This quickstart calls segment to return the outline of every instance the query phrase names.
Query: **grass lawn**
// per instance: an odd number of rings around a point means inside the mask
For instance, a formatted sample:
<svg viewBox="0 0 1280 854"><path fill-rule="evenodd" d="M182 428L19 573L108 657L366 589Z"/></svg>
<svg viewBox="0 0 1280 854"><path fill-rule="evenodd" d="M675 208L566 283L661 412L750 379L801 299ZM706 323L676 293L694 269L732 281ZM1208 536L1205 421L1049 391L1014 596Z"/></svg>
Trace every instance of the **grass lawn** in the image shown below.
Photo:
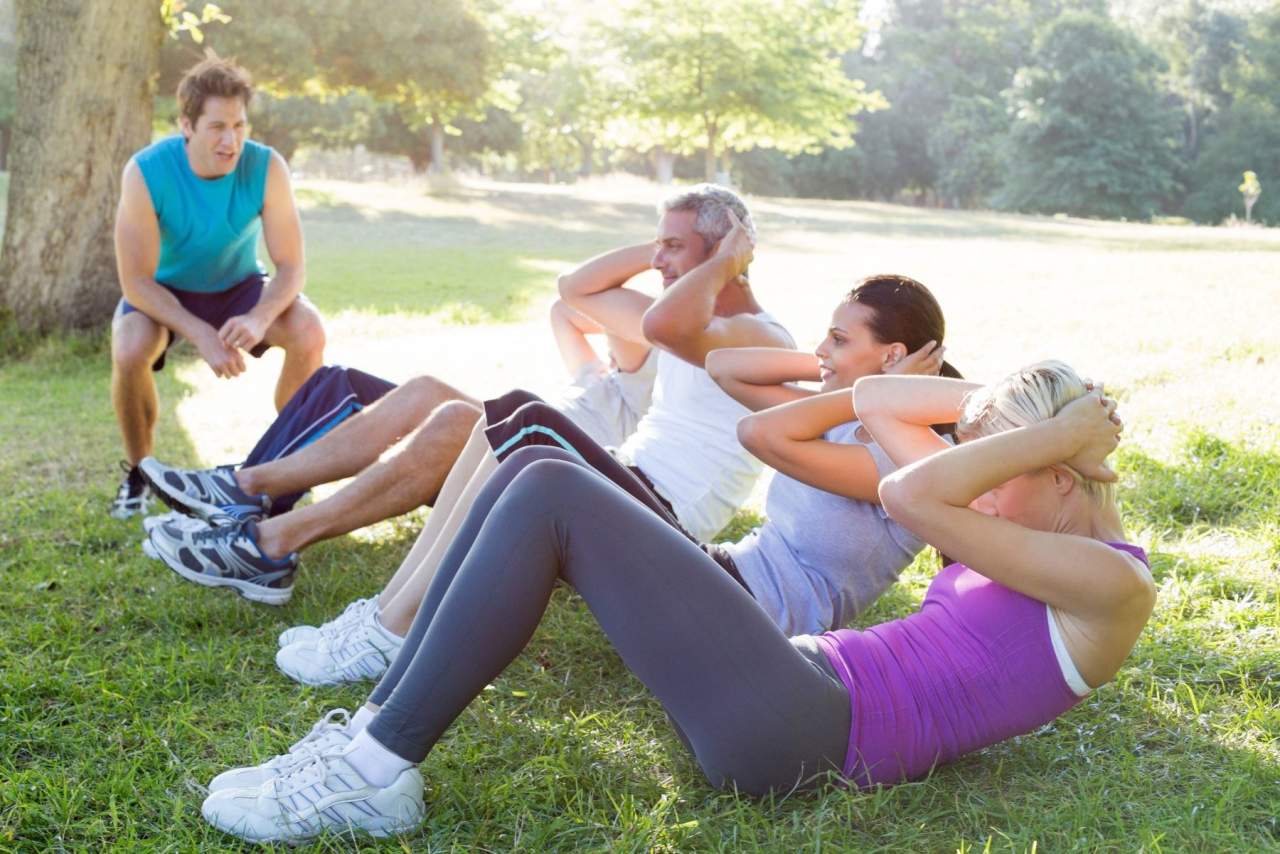
<svg viewBox="0 0 1280 854"><path fill-rule="evenodd" d="M762 299L808 347L818 341L832 307L858 276L885 270L912 274L932 287L948 313L948 358L970 377L992 379L1023 363L1054 355L1107 382L1120 398L1128 427L1118 461L1131 539L1149 549L1161 592L1155 616L1119 677L1054 724L941 769L926 781L863 794L837 788L762 802L710 790L666 723L661 708L623 668L579 600L562 590L526 653L470 707L426 762L428 824L413 838L359 844L372 850L608 850L1211 851L1280 848L1280 575L1280 343L1279 232L1134 225L917 210L888 205L755 199L762 239L752 277ZM422 517L416 514L309 550L293 602L278 610L190 585L140 553L141 527L106 517L119 450L108 394L109 361L101 341L54 341L21 361L0 362L0 568L8 601L0 618L0 850L235 850L199 818L202 784L224 768L270 757L298 737L329 707L357 707L368 686L317 690L294 685L273 668L277 632L298 622L318 622L381 585L410 545ZM624 183L559 189L484 184L444 198L427 198L416 187L303 182L310 294L327 316L330 358L400 380L427 370L483 395L522 385L549 391L560 379L543 312L559 269L598 250L651 237L658 188ZM236 383L220 382L183 350L162 379L158 456L181 463L220 463L242 455L271 417L270 390L279 360L271 353ZM934 565L922 558L859 625L910 613ZM334 836L320 848L347 851L353 840Z"/></svg>

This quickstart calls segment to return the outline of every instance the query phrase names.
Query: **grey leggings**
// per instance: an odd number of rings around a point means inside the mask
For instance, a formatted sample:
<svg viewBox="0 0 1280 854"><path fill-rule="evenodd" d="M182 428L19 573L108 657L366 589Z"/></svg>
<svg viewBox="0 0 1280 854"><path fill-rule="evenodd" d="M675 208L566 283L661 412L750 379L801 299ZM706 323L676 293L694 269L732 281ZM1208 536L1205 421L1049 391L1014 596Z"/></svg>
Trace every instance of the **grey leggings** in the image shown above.
<svg viewBox="0 0 1280 854"><path fill-rule="evenodd" d="M846 689L823 667L793 646L755 601L704 552L621 489L558 448L521 449L503 463L482 491L442 561L399 655L369 699L382 708L369 725L369 735L402 757L420 763L462 710L521 652L538 626L557 580L564 580L580 594L628 668L657 696L713 786L733 786L752 795L810 785L817 774L842 767L849 739L850 703Z"/></svg>

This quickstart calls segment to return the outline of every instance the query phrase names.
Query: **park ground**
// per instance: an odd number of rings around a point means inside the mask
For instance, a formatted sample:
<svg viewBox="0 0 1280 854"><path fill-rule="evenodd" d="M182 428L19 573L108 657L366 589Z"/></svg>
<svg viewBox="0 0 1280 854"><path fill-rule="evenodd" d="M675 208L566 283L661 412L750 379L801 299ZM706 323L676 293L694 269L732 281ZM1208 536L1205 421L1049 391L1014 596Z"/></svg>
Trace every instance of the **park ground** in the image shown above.
<svg viewBox="0 0 1280 854"><path fill-rule="evenodd" d="M1280 849L1280 442L1279 231L1161 226L920 210L880 204L756 199L761 242L751 276L762 300L810 348L821 336L832 308L860 275L905 272L930 285L948 314L948 359L972 378L992 379L1026 362L1057 356L1105 383L1120 400L1127 426L1118 464L1131 539L1149 550L1160 593L1155 615L1119 676L1053 725L938 770L926 781L862 794L837 788L760 802L710 790L664 720L660 707L625 670L578 599L562 590L526 653L471 706L424 764L429 816L419 835L367 845L371 850L537 850L1204 851ZM418 513L308 551L292 603L277 610L187 584L140 552L141 526L106 517L120 453L108 396L109 359L102 338L71 337L0 362L0 571L7 599L0 622L0 850L200 850L236 846L200 821L201 784L225 767L261 760L283 749L331 706L357 707L368 686L316 690L291 683L273 667L276 633L297 622L319 622L380 585L407 549L423 516ZM557 271L595 252L650 238L660 188L617 180L569 189L481 183L435 198L415 186L302 181L299 191L308 246L308 293L327 316L329 359L401 380L428 371L482 396L521 385L552 392L561 374L544 322ZM158 456L182 464L234 461L269 421L274 353L236 382L219 381L186 349L162 378ZM937 565L923 555L858 626L910 613ZM332 836L320 847L346 851L352 840Z"/></svg>

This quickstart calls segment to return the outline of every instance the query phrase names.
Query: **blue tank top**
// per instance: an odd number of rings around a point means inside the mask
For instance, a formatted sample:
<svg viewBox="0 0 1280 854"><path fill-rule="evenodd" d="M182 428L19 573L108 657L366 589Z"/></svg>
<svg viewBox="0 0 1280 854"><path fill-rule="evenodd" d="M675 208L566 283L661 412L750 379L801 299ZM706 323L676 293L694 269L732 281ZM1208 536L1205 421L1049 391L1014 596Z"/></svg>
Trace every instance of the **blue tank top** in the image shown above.
<svg viewBox="0 0 1280 854"><path fill-rule="evenodd" d="M234 172L211 180L197 176L190 167L182 135L175 135L152 144L135 155L159 222L161 245L155 281L177 290L208 293L223 292L255 273L266 274L256 249L262 231L261 216L268 168L272 152L271 148L246 139Z"/></svg>

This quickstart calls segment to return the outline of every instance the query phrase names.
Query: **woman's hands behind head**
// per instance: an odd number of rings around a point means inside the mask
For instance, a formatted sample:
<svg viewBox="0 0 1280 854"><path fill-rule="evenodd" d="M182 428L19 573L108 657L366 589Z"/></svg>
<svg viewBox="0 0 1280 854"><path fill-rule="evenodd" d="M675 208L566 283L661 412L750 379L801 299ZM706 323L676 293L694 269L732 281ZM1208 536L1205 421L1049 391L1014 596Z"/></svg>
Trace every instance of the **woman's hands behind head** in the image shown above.
<svg viewBox="0 0 1280 854"><path fill-rule="evenodd" d="M935 376L939 375L944 361L945 347L931 340L916 351L908 354L885 369L885 374L902 375L920 375Z"/></svg>
<svg viewBox="0 0 1280 854"><path fill-rule="evenodd" d="M1063 407L1055 416L1055 420L1060 420L1076 442L1077 452L1063 462L1085 478L1102 482L1115 482L1119 476L1107 465L1106 458L1118 445L1123 424L1116 412L1116 401L1104 396L1100 383L1095 389L1090 383L1091 391Z"/></svg>

